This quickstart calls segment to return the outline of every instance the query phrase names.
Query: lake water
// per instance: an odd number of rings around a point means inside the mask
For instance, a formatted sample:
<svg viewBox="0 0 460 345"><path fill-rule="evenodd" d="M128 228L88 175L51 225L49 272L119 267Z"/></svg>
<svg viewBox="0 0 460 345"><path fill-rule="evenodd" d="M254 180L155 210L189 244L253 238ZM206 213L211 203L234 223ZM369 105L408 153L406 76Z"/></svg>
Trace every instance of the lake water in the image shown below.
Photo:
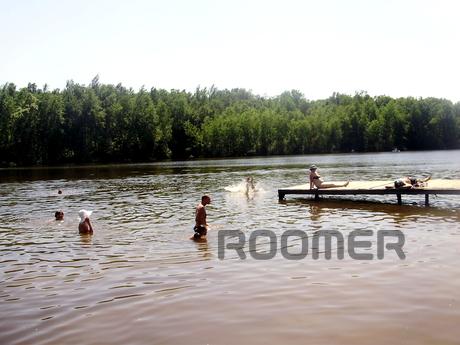
<svg viewBox="0 0 460 345"><path fill-rule="evenodd" d="M410 153L351 154L173 162L150 164L41 169L0 170L0 344L391 344L459 344L460 333L460 196L430 197L431 207L423 207L424 196L403 196L403 206L397 206L395 196L370 196L326 198L317 203L308 197L288 196L285 202L278 202L277 188L308 182L307 167L314 162L326 180L394 179L405 174L421 176L432 174L433 178L460 179L460 150ZM403 261L392 251L386 251L383 260L376 259L376 237L371 237L372 247L360 251L374 254L374 260L353 260L346 252L343 260L337 259L333 249L332 259L306 257L300 260L287 260L280 253L280 236L286 230L301 230L312 239L317 230L338 230L346 237L352 230L400 230L405 236ZM225 260L218 259L218 235L219 230L240 230L248 237L254 230L271 230L279 236L277 254L270 260L257 260L251 257L248 244L243 247L248 258L242 261L233 249L225 251ZM212 204L208 206L208 221L213 227L204 243L191 242L195 206L204 192L212 196ZM83 208L95 211L91 218L95 232L93 236L79 236L78 231L78 211ZM253 176L260 190L253 195L228 191L224 188L238 185L247 174ZM256 252L267 253L270 244L266 237L257 241ZM53 221L54 213L59 208L65 212L65 221ZM289 241L289 252L299 252L301 241Z"/></svg>

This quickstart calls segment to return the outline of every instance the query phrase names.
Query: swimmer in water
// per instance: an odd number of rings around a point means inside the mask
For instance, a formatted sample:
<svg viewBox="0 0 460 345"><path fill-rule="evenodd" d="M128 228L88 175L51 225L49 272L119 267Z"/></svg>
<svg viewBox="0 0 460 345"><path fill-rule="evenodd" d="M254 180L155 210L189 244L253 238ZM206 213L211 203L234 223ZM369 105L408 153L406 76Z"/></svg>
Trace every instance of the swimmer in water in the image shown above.
<svg viewBox="0 0 460 345"><path fill-rule="evenodd" d="M200 203L196 207L195 214L195 218L194 235L190 238L194 240L206 239L206 237L209 226L206 222L207 221L206 216L207 218L205 206L211 203L211 198L207 195L203 195Z"/></svg>
<svg viewBox="0 0 460 345"><path fill-rule="evenodd" d="M55 220L58 221L63 220L64 218L64 212L61 210L57 211L55 213Z"/></svg>
<svg viewBox="0 0 460 345"><path fill-rule="evenodd" d="M254 193L255 190L255 187L253 178L251 176L247 176L249 177L246 177L246 189L245 193L246 195L250 193L249 192L251 189Z"/></svg>
<svg viewBox="0 0 460 345"><path fill-rule="evenodd" d="M92 213L92 211L80 210L79 212L80 220L79 227L78 227L80 235L81 234L93 234L93 229L89 218Z"/></svg>

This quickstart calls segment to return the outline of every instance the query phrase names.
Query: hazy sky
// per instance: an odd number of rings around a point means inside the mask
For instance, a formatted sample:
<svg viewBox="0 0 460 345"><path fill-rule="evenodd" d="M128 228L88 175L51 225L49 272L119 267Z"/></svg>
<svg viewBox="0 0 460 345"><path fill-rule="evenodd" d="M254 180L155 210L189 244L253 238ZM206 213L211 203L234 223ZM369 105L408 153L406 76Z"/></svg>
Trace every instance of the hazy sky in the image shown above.
<svg viewBox="0 0 460 345"><path fill-rule="evenodd" d="M114 0L106 1L0 0L0 83L13 82L21 87L32 81L42 86L46 83L52 88L63 88L67 79L87 85L97 73L102 83L119 83L137 89L142 86L193 90L197 87L246 88L260 95L275 96L286 90L297 89L309 99L327 98L335 91L350 94L364 89L371 95L441 97L460 102L460 1L362 0L268 1L234 0L228 1L182 0Z"/></svg>

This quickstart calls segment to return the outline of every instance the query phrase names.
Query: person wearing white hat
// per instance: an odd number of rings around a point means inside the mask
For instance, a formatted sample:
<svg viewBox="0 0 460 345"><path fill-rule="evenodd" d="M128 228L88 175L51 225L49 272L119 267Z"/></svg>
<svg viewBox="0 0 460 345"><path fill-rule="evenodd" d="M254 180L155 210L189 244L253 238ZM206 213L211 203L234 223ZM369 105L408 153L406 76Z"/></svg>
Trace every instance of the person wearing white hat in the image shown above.
<svg viewBox="0 0 460 345"><path fill-rule="evenodd" d="M79 225L79 233L82 234L93 234L93 229L89 219L92 213L92 211L88 211L83 209L79 211L80 222Z"/></svg>

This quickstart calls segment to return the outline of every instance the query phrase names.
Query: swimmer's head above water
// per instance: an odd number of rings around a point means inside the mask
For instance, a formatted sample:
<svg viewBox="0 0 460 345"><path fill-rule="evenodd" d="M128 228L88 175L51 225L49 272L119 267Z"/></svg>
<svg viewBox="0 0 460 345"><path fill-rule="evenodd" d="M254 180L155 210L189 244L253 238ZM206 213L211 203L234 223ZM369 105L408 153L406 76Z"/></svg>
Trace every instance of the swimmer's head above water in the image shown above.
<svg viewBox="0 0 460 345"><path fill-rule="evenodd" d="M201 198L201 204L204 206L211 203L211 197L208 195L203 195Z"/></svg>
<svg viewBox="0 0 460 345"><path fill-rule="evenodd" d="M61 210L57 211L55 213L55 219L58 220L63 220L64 218L64 212Z"/></svg>

